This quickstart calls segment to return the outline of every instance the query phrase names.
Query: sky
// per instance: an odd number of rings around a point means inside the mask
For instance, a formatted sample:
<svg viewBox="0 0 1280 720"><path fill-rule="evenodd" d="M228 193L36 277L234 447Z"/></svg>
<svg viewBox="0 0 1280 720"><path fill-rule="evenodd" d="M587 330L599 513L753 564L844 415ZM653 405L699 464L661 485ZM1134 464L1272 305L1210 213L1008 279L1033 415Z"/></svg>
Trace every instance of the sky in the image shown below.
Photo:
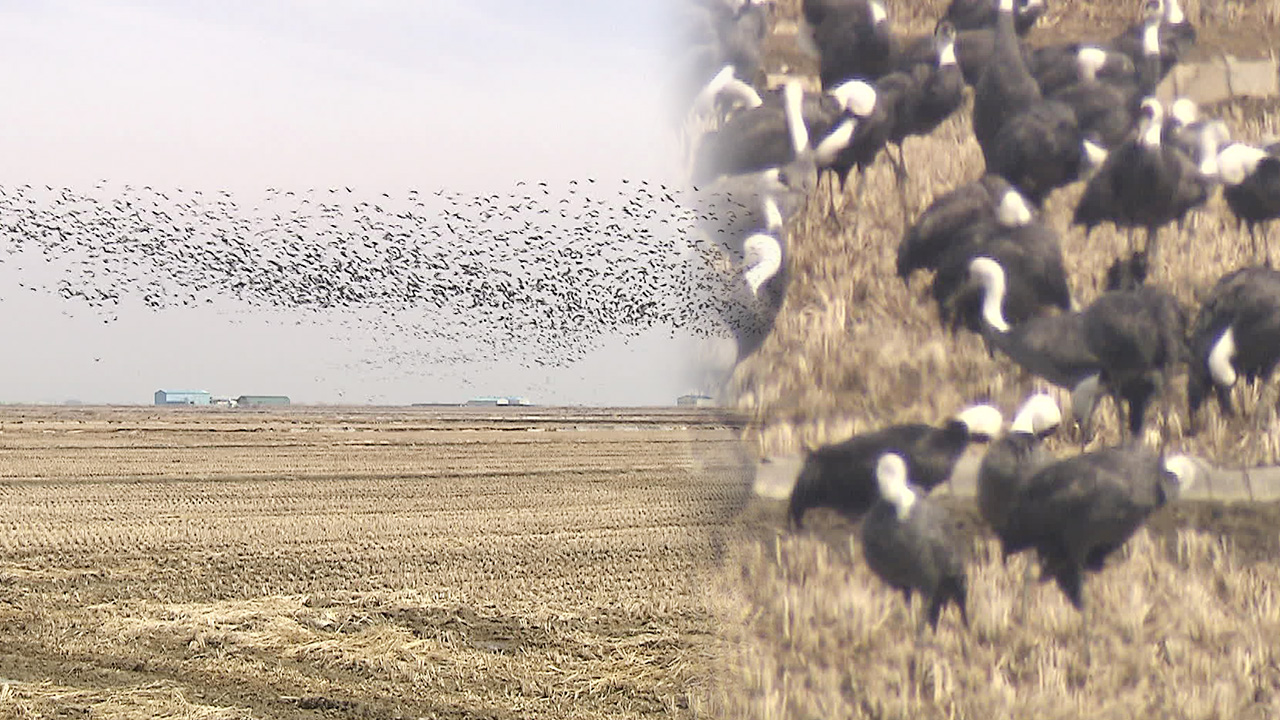
<svg viewBox="0 0 1280 720"><path fill-rule="evenodd" d="M629 177L671 181L676 177L663 62L669 18L661 1L634 0L538 2L507 0L242 0L201 1L11 0L0 5L0 60L10 71L0 74L0 186L26 183L83 189L98 181L256 193L268 188L356 187L365 192L445 189L463 192L510 192L518 181ZM148 403L156 389L205 389L216 395L287 394L297 402L404 404L495 394L523 395L545 404L665 405L697 384L691 339L661 328L633 341L606 340L602 349L564 368L529 370L514 362L457 367L431 364L427 347L412 362L388 363L376 334L353 331L336 318L246 306L231 299L198 309L155 310L128 303L107 316L43 291L56 277L38 264L0 263L0 329L10 341L0 378L0 402Z"/></svg>

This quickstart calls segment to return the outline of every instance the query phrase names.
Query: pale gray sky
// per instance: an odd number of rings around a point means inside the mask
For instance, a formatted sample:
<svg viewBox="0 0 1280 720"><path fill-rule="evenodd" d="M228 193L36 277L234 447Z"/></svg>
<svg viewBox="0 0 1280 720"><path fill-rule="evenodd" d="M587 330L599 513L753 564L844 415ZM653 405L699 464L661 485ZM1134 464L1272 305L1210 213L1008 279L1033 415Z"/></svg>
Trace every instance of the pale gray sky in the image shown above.
<svg viewBox="0 0 1280 720"><path fill-rule="evenodd" d="M97 181L261 194L267 186L302 189L346 185L371 193L438 190L511 193L517 180L561 181L588 176L675 179L669 113L663 104L664 3L645 0L528 3L505 0L224 0L217 3L179 1L15 0L0 5L0 94L0 185L38 184L85 189ZM249 308L230 300L203 308L154 311L128 302L110 323L88 308L18 286L49 286L56 278L39 263L0 263L0 330L10 341L0 380L0 401L148 402L155 389L206 389L217 395L282 393L300 402L402 403L460 399L479 394L523 394L547 403L662 404L691 387L690 343L660 331L628 344L618 342L567 368L534 371L496 365L452 367L429 363L430 351L389 360L375 336L316 313Z"/></svg>

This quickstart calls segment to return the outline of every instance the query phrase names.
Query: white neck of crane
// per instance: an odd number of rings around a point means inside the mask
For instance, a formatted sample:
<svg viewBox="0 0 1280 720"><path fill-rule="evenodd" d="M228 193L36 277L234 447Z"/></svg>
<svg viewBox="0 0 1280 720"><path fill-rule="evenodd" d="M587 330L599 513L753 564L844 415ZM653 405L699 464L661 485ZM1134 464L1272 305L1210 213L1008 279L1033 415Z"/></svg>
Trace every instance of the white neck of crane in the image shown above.
<svg viewBox="0 0 1280 720"><path fill-rule="evenodd" d="M803 115L803 90L798 81L791 80L784 87L784 108L785 118L794 153L798 157L808 150L810 139Z"/></svg>
<svg viewBox="0 0 1280 720"><path fill-rule="evenodd" d="M1220 173L1219 165L1217 160L1221 138L1215 128L1209 127L1204 129L1200 137L1201 151L1201 162L1199 166L1199 172L1204 178L1216 179Z"/></svg>
<svg viewBox="0 0 1280 720"><path fill-rule="evenodd" d="M1242 143L1231 143L1218 154L1217 161L1219 177L1223 183L1234 186L1243 182L1257 170L1258 165L1267 155L1267 151Z"/></svg>
<svg viewBox="0 0 1280 720"><path fill-rule="evenodd" d="M869 9L873 25L877 25L887 20L887 12L884 5L874 0L869 5Z"/></svg>
<svg viewBox="0 0 1280 720"><path fill-rule="evenodd" d="M1097 47L1084 47L1077 52L1077 70L1081 81L1091 81L1096 80L1097 74L1105 63L1107 58L1106 51Z"/></svg>
<svg viewBox="0 0 1280 720"><path fill-rule="evenodd" d="M776 199L772 193L766 194L762 202L764 215L766 220L766 228L771 232L776 232L780 230L785 222Z"/></svg>
<svg viewBox="0 0 1280 720"><path fill-rule="evenodd" d="M955 39L950 39L942 47L939 54L939 67L954 66L958 63L955 51Z"/></svg>
<svg viewBox="0 0 1280 720"><path fill-rule="evenodd" d="M1237 374L1231 363L1236 354L1236 346L1233 327L1228 327L1211 349L1207 363L1211 376L1216 384L1223 387L1232 387L1237 379Z"/></svg>
<svg viewBox="0 0 1280 720"><path fill-rule="evenodd" d="M987 259L989 263L980 263L979 279L984 291L982 313L984 320L995 330L1001 333L1008 333L1011 328L1004 317L1002 307L1006 291L1006 280L1004 270L993 260Z"/></svg>
<svg viewBox="0 0 1280 720"><path fill-rule="evenodd" d="M1163 124L1162 112L1157 111L1148 121L1141 138L1143 145L1149 148L1156 148L1160 146L1162 140Z"/></svg>
<svg viewBox="0 0 1280 720"><path fill-rule="evenodd" d="M1010 428L1011 432L1025 434L1038 434L1061 424L1062 419L1061 412L1053 398L1046 394L1041 393L1034 396L1024 403L1013 420Z"/></svg>
<svg viewBox="0 0 1280 720"><path fill-rule="evenodd" d="M833 130L826 135L819 143L814 152L814 158L819 166L829 165L851 142L858 122L852 118L846 118Z"/></svg>
<svg viewBox="0 0 1280 720"><path fill-rule="evenodd" d="M782 265L782 253L781 246L777 239L767 233L758 233L744 240L744 259L748 266L743 275L753 294L757 296L762 285L777 274Z"/></svg>
<svg viewBox="0 0 1280 720"><path fill-rule="evenodd" d="M1033 219L1033 214L1024 196L1015 189L1010 188L1002 197L996 209L997 221L1004 227L1010 228L1027 226Z"/></svg>
<svg viewBox="0 0 1280 720"><path fill-rule="evenodd" d="M882 497L894 506L898 519L903 522L908 518L911 508L917 500L916 495L908 486L905 462L900 456L888 455L881 458L877 465L876 476L878 488Z"/></svg>
<svg viewBox="0 0 1280 720"><path fill-rule="evenodd" d="M763 104L763 100L756 90L750 85L740 80L733 78L730 82L725 85L723 92L737 98L744 107L751 108L756 108Z"/></svg>
<svg viewBox="0 0 1280 720"><path fill-rule="evenodd" d="M1143 29L1143 50L1144 56L1160 56L1160 26L1159 22L1149 22Z"/></svg>

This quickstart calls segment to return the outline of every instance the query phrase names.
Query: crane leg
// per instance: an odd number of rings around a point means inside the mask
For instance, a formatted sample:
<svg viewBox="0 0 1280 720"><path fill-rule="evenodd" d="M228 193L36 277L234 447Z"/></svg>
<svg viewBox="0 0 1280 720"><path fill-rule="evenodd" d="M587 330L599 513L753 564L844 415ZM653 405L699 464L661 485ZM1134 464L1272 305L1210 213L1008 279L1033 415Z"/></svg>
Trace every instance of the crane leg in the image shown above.
<svg viewBox="0 0 1280 720"><path fill-rule="evenodd" d="M1138 438L1142 430L1145 418L1147 402L1147 398L1131 398L1128 403L1129 412L1128 421L1128 428L1131 440Z"/></svg>
<svg viewBox="0 0 1280 720"><path fill-rule="evenodd" d="M858 175L854 191L855 207L853 218L853 233L856 237L859 234L863 212L862 198L865 187L866 179L866 172L864 168L860 168L856 167L850 170L851 174L856 171Z"/></svg>
<svg viewBox="0 0 1280 720"><path fill-rule="evenodd" d="M1055 580L1067 598L1080 613L1082 655L1086 669L1090 664L1090 616L1085 599L1083 580L1083 564L1075 558L1065 558L1062 565L1054 568Z"/></svg>
<svg viewBox="0 0 1280 720"><path fill-rule="evenodd" d="M1091 666L1091 650L1090 613L1088 607L1082 601L1080 609L1081 633L1082 655L1083 660L1086 670Z"/></svg>
<svg viewBox="0 0 1280 720"><path fill-rule="evenodd" d="M895 176L895 181L904 218L904 223L909 221L912 209L908 206L907 185L908 176L905 164L905 152L903 144L898 144L898 155L896 159L890 151L886 150Z"/></svg>
<svg viewBox="0 0 1280 720"><path fill-rule="evenodd" d="M1034 570L1031 558L1024 555L1025 562L1022 581L1023 580L1019 595L1016 618L1020 621L1027 616L1031 587L1035 579L1034 574Z"/></svg>
<svg viewBox="0 0 1280 720"><path fill-rule="evenodd" d="M1082 436L1082 445L1087 445L1088 441L1092 435L1092 417L1096 404L1101 382L1099 375L1095 374L1078 383L1071 391L1072 412L1076 419Z"/></svg>
<svg viewBox="0 0 1280 720"><path fill-rule="evenodd" d="M1147 227L1146 249L1146 253L1149 271L1150 272L1155 270L1157 266L1158 248L1158 241L1159 227Z"/></svg>
<svg viewBox="0 0 1280 720"><path fill-rule="evenodd" d="M842 176L838 170L833 170L830 174L831 179L828 186L828 201L830 213L833 217L838 217L839 212L841 205L840 200L845 188L846 176Z"/></svg>
<svg viewBox="0 0 1280 720"><path fill-rule="evenodd" d="M923 595L918 619L915 629L912 652L908 662L908 685L914 689L917 681L920 658L924 648L924 633L927 620L927 612L926 601ZM909 603L908 608L909 617L912 607Z"/></svg>
<svg viewBox="0 0 1280 720"><path fill-rule="evenodd" d="M1117 392L1111 392L1110 395L1115 406L1117 421L1117 426L1122 439L1124 438L1124 434L1129 426L1129 419L1132 413L1132 409L1127 401L1122 398Z"/></svg>

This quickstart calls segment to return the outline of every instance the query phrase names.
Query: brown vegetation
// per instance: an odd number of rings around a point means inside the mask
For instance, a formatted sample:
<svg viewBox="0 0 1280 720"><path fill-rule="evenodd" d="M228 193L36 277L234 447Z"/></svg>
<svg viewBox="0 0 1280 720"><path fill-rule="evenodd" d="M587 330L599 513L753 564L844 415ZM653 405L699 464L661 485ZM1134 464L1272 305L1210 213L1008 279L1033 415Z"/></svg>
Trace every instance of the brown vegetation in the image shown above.
<svg viewBox="0 0 1280 720"><path fill-rule="evenodd" d="M1003 565L994 539L976 536L969 573L971 629L965 633L954 610L944 614L938 632L917 655L913 647L915 621L898 594L889 591L865 568L855 539L842 542L812 534L783 534L745 546L738 558L740 582L725 581L738 604L724 606L727 639L736 642L727 666L737 692L725 695L726 716L764 718L1271 718L1280 713L1279 568L1272 562L1247 562L1229 538L1184 528L1160 540L1144 529L1101 574L1086 581L1085 594L1090 607L1092 665L1085 662L1080 639L1081 617L1052 585L1033 585L1024 613L1019 607L1025 560L1019 557Z"/></svg>
<svg viewBox="0 0 1280 720"><path fill-rule="evenodd" d="M706 589L724 525L744 503L747 488L733 435L702 412L630 419L604 414L525 423L399 411L293 411L277 414L132 410L6 410L0 416L0 717L78 716L115 718L506 717L570 718L693 717L708 703L712 662L721 652Z"/></svg>
<svg viewBox="0 0 1280 720"><path fill-rule="evenodd" d="M1080 638L1082 618L1052 585L1034 585L1024 614L1017 607L1026 558L1002 563L996 543L977 521L971 500L943 497L968 529L972 630L964 633L954 612L944 614L938 633L918 656L913 652L914 615L866 569L853 525L830 514L810 514L804 533L787 531L780 502L759 500L744 520L756 531L726 566L719 610L733 650L725 662L725 687L718 706L730 718L1268 718L1280 715L1280 631L1277 506L1177 503L1158 514L1102 573L1085 580L1093 627L1092 665L1086 665ZM896 247L905 227L934 197L983 172L966 108L930 137L907 140L907 208L902 207L886 162L871 168L862 199L833 191L825 177L805 212L788 227L792 284L774 331L760 352L738 368L731 383L737 407L750 421L747 444L760 455L788 454L894 422L936 422L972 402L991 399L1009 413L1038 383L1002 356L992 357L976 335L942 331L923 272L907 286L895 274ZM1185 378L1177 377L1168 397L1154 406L1147 437L1224 465L1275 464L1280 458L1280 426L1272 412L1280 387L1240 388L1243 417L1226 421L1210 408L1201 434L1186 436ZM1250 262L1248 237L1219 197L1193 216L1184 232L1166 229L1153 281L1168 285L1188 309L1224 273ZM1201 53L1266 54L1272 51L1280 14L1275 3L1186 0L1182 5L1201 30ZM1106 226L1089 237L1068 225L1080 185L1052 195L1045 217L1061 234L1073 295L1083 305L1098 296L1105 268L1127 249L1127 237ZM1032 42L1113 33L1130 21L1137 3L1050 3L1052 9ZM1277 137L1280 109L1274 102L1247 101L1205 110L1227 121L1237 140L1254 141ZM909 32L928 32L945 1L889 3L891 17ZM772 38L770 73L812 70L784 36ZM1121 437L1110 401L1099 407L1090 448L1113 444ZM1060 455L1079 452L1079 435L1069 432L1049 446ZM783 0L782 15L794 18L800 0Z"/></svg>

